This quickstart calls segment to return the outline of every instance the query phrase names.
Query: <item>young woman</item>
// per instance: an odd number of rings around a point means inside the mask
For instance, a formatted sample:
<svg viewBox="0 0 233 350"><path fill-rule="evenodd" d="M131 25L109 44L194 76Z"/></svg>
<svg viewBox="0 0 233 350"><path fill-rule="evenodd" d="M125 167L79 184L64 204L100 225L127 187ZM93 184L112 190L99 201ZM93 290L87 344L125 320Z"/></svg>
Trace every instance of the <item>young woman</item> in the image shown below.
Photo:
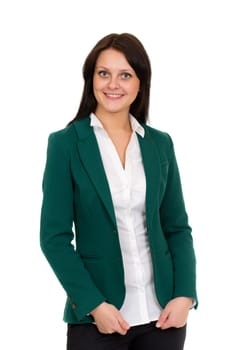
<svg viewBox="0 0 233 350"><path fill-rule="evenodd" d="M98 350L120 349L125 350L182 350L185 339L187 318L191 307L197 304L194 248L183 197L179 173L172 141L169 135L147 126L151 73L150 60L141 42L130 33L108 35L100 40L87 57L83 67L84 89L77 116L62 130L52 133L49 138L46 163L43 180L43 201L41 215L41 247L56 275L67 293L67 298L63 320L68 323L67 350L93 349Z"/></svg>

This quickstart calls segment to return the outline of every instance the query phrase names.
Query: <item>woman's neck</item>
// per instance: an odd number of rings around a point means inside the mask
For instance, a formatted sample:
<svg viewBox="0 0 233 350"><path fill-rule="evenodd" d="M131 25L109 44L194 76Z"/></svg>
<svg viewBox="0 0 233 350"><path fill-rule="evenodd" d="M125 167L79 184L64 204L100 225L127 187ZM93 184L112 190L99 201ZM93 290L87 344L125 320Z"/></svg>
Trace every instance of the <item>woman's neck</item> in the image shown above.
<svg viewBox="0 0 233 350"><path fill-rule="evenodd" d="M129 115L128 113L110 113L112 114L101 113L97 111L94 113L101 122L106 130L110 130L114 131L121 130L130 131L131 129L131 125Z"/></svg>

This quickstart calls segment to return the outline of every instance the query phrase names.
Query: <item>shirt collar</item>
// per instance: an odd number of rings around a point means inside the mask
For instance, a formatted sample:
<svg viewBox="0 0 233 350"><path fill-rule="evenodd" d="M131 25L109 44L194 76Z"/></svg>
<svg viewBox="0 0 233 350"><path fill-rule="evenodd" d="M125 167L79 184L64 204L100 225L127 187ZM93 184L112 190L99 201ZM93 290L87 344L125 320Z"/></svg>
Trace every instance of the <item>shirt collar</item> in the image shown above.
<svg viewBox="0 0 233 350"><path fill-rule="evenodd" d="M143 127L137 120L134 116L130 114L130 119L131 127L133 131L133 132L137 132L141 137L144 137L145 133L145 131ZM91 113L90 118L90 126L103 129L103 126L101 122L94 113Z"/></svg>

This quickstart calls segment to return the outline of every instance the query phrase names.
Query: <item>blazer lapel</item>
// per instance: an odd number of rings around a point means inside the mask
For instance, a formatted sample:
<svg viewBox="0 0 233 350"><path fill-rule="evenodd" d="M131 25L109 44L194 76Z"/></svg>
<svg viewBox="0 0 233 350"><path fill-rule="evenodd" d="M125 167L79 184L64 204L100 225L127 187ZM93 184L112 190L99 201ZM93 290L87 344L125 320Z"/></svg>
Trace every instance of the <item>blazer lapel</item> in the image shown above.
<svg viewBox="0 0 233 350"><path fill-rule="evenodd" d="M93 129L90 125L90 118L85 118L74 124L78 137L78 151L82 162L97 192L114 224L116 225L116 221L112 199L110 190L100 154L97 141ZM145 133L144 138L137 134L141 150L147 185L146 186L146 209L147 225L150 227L155 209L159 192L159 188L161 172L160 167L160 159L156 144L150 135L146 127L145 127Z"/></svg>
<svg viewBox="0 0 233 350"><path fill-rule="evenodd" d="M98 145L93 129L90 125L90 118L86 118L78 122L74 123L75 128L78 135L78 151L82 162L92 182L110 217L115 225L116 227L116 221L112 199L110 190L104 168L99 150Z"/></svg>
<svg viewBox="0 0 233 350"><path fill-rule="evenodd" d="M143 138L137 134L141 150L146 178L146 210L147 226L150 227L155 209L156 209L156 204L158 203L157 199L159 194L159 188L161 172L160 167L160 159L157 148L155 142L149 134L145 126L145 134Z"/></svg>

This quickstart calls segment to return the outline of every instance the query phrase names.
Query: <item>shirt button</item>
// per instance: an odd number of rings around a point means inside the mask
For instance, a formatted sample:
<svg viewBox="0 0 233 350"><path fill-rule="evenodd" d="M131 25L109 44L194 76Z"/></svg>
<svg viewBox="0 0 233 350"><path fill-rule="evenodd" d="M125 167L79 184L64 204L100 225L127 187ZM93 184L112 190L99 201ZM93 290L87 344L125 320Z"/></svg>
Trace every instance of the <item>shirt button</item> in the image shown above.
<svg viewBox="0 0 233 350"><path fill-rule="evenodd" d="M72 304L72 309L75 310L77 306L76 304Z"/></svg>

